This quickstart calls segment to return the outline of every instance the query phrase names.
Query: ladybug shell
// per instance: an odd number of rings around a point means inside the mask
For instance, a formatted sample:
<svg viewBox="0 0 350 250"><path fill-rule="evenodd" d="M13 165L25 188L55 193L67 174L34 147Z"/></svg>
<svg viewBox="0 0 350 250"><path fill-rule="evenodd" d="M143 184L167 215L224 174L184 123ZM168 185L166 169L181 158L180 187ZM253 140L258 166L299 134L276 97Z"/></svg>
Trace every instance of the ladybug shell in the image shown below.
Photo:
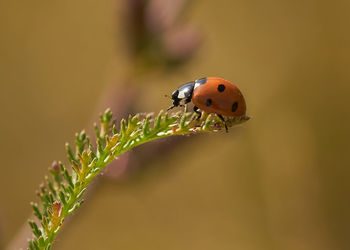
<svg viewBox="0 0 350 250"><path fill-rule="evenodd" d="M243 96L239 89L235 85L229 81L218 77L207 77L205 83L196 87L193 92L192 102L200 109L206 112L211 113L219 114L224 116L228 116L232 117L245 115L246 111L246 104Z"/></svg>

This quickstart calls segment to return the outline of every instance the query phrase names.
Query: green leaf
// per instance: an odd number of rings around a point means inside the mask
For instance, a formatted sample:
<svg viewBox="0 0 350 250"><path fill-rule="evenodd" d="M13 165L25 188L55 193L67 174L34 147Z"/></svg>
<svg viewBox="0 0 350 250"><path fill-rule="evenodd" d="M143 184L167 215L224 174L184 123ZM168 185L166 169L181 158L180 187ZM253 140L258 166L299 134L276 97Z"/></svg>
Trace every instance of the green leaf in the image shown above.
<svg viewBox="0 0 350 250"><path fill-rule="evenodd" d="M29 223L30 226L34 235L37 237L39 237L43 234L42 233L39 229L36 223L35 222L30 220Z"/></svg>
<svg viewBox="0 0 350 250"><path fill-rule="evenodd" d="M85 145L86 134L85 130L83 130L78 134L77 132L76 137L76 150L75 159L77 159L76 157L77 155L82 153L84 151Z"/></svg>
<svg viewBox="0 0 350 250"><path fill-rule="evenodd" d="M100 132L99 128L95 122L94 124L94 129L95 135L97 139L100 139Z"/></svg>
<svg viewBox="0 0 350 250"><path fill-rule="evenodd" d="M54 188L52 183L48 176L45 176L45 179L48 186L53 195L56 197L57 195L55 188Z"/></svg>
<svg viewBox="0 0 350 250"><path fill-rule="evenodd" d="M39 250L40 248L41 246L41 248L45 246L45 242L43 236L40 236L38 239L37 243L38 247Z"/></svg>
<svg viewBox="0 0 350 250"><path fill-rule="evenodd" d="M68 172L66 168L64 168L63 171L64 178L65 178L70 187L74 188L74 186L73 182L72 177Z"/></svg>
<svg viewBox="0 0 350 250"><path fill-rule="evenodd" d="M34 215L40 220L41 220L42 216L42 215L38 207L38 204L33 202L31 202L31 207L32 205Z"/></svg>
<svg viewBox="0 0 350 250"><path fill-rule="evenodd" d="M120 125L120 136L124 135L126 131L127 127L126 125L126 121L123 119L122 118Z"/></svg>
<svg viewBox="0 0 350 250"><path fill-rule="evenodd" d="M67 204L66 198L64 192L62 191L60 191L59 194L61 202L65 205Z"/></svg>
<svg viewBox="0 0 350 250"><path fill-rule="evenodd" d="M160 128L163 112L163 110L161 110L155 119L154 123L153 130L158 130Z"/></svg>
<svg viewBox="0 0 350 250"><path fill-rule="evenodd" d="M69 143L66 143L66 149L69 161L72 162L78 163L78 161L74 155L74 154L71 147L70 147Z"/></svg>
<svg viewBox="0 0 350 250"><path fill-rule="evenodd" d="M28 242L29 246L28 244L30 250L34 250L38 249L35 245L35 243L34 245L35 240L29 240Z"/></svg>
<svg viewBox="0 0 350 250"><path fill-rule="evenodd" d="M69 210L68 209L68 214L70 214L76 211L84 202L84 200L83 200L76 202L73 207Z"/></svg>
<svg viewBox="0 0 350 250"><path fill-rule="evenodd" d="M144 122L142 128L142 132L144 137L147 137L150 132L150 116L147 116L145 120L144 118Z"/></svg>

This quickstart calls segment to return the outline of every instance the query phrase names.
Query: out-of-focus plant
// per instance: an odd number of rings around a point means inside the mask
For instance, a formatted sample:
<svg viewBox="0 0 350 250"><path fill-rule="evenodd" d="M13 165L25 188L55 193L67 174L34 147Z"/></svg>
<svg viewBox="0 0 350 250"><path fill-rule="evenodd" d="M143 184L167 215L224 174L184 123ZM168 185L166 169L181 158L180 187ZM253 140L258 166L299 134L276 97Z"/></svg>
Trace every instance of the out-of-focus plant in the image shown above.
<svg viewBox="0 0 350 250"><path fill-rule="evenodd" d="M171 69L175 66L180 66L190 59L198 48L201 41L201 37L197 28L185 21L184 14L188 9L188 6L191 1L187 0L127 0L125 3L125 14L123 17L123 22L125 25L125 38L131 55L134 60L141 63L143 67L161 67L165 66Z"/></svg>
<svg viewBox="0 0 350 250"><path fill-rule="evenodd" d="M128 52L123 60L127 70L123 70L119 75L114 84L105 89L105 93L101 103L101 107L96 109L99 110L106 107L110 107L114 114L120 119L130 113L138 112L140 106L144 107L141 96L146 93L139 91L139 86L146 83L149 91L156 87L155 82L143 76L162 71L169 76L177 72L176 69L185 66L190 60L194 58L195 52L199 49L202 38L199 31L191 21L186 18L186 13L190 12L190 6L193 1L187 0L125 0L121 2L121 10L118 14L118 19L122 27L122 31L117 39L123 41L125 46L123 50ZM120 157L119 161L111 164L118 165L118 168L110 168L106 171L104 176L115 179L128 176L133 172L150 167L149 160L154 159L148 156L157 154L160 150L164 153L180 144L184 138L171 138L173 143L155 143L147 147L147 158L141 160L144 150L140 149L128 152ZM171 83L164 80L162 84ZM176 86L169 86L170 90ZM140 163L142 160L142 168Z"/></svg>
<svg viewBox="0 0 350 250"><path fill-rule="evenodd" d="M123 119L120 124L120 130L117 131L115 124L112 120L112 114L108 109L104 114L100 116L100 128L95 124L96 148L91 144L89 138L84 131L76 135L74 152L70 145L66 144L69 163L71 167L71 172L62 162L54 162L50 170L50 176L45 176L45 182L40 186L40 190L37 193L40 199L40 204L35 203L31 203L35 216L39 219L39 224L32 220L28 221L34 235L33 239L29 241L29 249L50 249L58 233L62 228L65 218L79 208L83 202L83 195L88 186L95 177L112 161L123 153L141 144L158 139L175 135L180 135L193 134L201 132L211 132L221 130L224 125L220 119L215 115L207 114L202 115L201 119L195 119L197 114L184 113L180 112L175 115L169 117L167 113L160 112L154 119L152 114L140 114L133 116L129 116L128 121ZM226 125L230 127L248 120L247 116L227 118Z"/></svg>

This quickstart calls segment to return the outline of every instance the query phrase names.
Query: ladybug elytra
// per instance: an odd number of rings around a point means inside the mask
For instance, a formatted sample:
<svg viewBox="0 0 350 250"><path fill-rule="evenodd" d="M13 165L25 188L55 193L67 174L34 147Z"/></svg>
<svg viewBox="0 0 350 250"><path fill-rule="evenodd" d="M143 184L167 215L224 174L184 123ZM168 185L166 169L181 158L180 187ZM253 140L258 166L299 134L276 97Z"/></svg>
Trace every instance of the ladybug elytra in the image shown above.
<svg viewBox="0 0 350 250"><path fill-rule="evenodd" d="M216 77L206 77L184 84L172 93L173 105L168 108L168 110L178 106L183 106L192 101L195 106L193 109L198 115L198 120L201 116L201 112L198 111L199 109L208 113L215 113L225 124L226 132L227 128L225 120L223 116L236 117L245 115L246 111L246 104L243 96L239 89L231 82L222 78Z"/></svg>

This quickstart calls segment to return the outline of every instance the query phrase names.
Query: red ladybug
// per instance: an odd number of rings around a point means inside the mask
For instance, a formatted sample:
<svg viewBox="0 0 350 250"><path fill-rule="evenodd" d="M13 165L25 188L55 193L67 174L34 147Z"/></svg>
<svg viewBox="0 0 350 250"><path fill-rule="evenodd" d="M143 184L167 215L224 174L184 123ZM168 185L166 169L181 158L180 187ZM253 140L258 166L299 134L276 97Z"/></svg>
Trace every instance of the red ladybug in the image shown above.
<svg viewBox="0 0 350 250"><path fill-rule="evenodd" d="M195 106L194 106L193 110L199 115L197 119L201 118L201 113L197 109L210 113L215 113L224 123L225 121L223 116L236 117L245 115L246 111L246 106L244 98L239 89L231 82L222 78L216 77L207 77L184 84L172 93L173 105L167 109L169 110L178 106L182 106L192 101ZM225 127L227 132L227 127L225 122Z"/></svg>

